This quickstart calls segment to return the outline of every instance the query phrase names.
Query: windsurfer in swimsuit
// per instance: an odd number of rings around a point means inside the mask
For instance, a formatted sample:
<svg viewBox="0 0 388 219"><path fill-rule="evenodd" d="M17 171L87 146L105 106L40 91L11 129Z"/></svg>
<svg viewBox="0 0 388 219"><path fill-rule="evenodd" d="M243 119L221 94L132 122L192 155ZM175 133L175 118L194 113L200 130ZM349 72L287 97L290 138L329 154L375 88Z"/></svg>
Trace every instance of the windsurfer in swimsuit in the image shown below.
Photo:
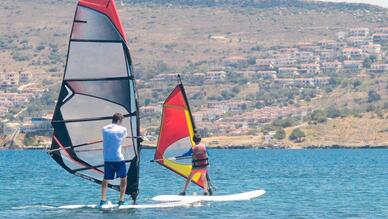
<svg viewBox="0 0 388 219"><path fill-rule="evenodd" d="M101 206L108 203L106 197L107 187L110 180L114 180L115 176L121 178L120 185L120 195L118 205L129 205L124 201L127 182L127 173L125 161L124 157L121 151L122 147L123 140L127 137L127 129L121 125L122 121L125 118L119 113L115 113L112 118L112 124L105 126L102 130L103 138L104 172L104 178L101 185L101 189L102 195L100 203L100 207Z"/></svg>
<svg viewBox="0 0 388 219"><path fill-rule="evenodd" d="M185 184L184 189L179 195L185 195L190 182L196 173L201 173L201 179L204 185L204 195L211 195L212 193L211 189L209 187L207 173L208 175L208 168L207 168L209 164L207 151L205 145L200 143L201 142L201 138L199 134L195 134L193 137L193 142L194 140L195 145L189 152L185 154L192 155L192 169L190 175L189 175Z"/></svg>

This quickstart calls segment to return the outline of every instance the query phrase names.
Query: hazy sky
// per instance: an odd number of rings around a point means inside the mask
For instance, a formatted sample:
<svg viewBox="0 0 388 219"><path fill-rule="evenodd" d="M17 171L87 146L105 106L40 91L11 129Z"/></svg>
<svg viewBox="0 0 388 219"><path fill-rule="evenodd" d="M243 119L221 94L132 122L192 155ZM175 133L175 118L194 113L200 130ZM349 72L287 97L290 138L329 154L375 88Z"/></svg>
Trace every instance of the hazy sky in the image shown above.
<svg viewBox="0 0 388 219"><path fill-rule="evenodd" d="M365 3L377 5L388 8L388 0L320 0L322 1L339 2L343 2L360 3Z"/></svg>

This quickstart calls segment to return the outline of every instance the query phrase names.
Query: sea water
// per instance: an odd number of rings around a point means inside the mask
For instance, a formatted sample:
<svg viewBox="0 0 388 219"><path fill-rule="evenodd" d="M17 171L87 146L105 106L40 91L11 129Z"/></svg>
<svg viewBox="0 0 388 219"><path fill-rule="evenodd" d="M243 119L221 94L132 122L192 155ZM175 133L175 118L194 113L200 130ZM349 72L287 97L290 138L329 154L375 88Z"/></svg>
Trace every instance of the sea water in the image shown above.
<svg viewBox="0 0 388 219"><path fill-rule="evenodd" d="M134 209L105 211L98 209L58 209L57 206L83 204L98 204L100 197L100 187L96 184L67 173L43 151L0 151L0 218L164 218L388 218L388 149L366 149L282 150L229 149L225 150L210 150L210 173L213 184L217 187L216 195L236 193L265 188L267 194L251 201L231 202L213 202L205 203L200 206L160 209ZM149 162L153 155L153 150L142 150L139 204L153 203L151 197L163 194L177 194L183 189L184 180L162 166ZM111 202L116 202L118 193L111 190L108 195ZM188 193L202 193L198 187L191 185Z"/></svg>

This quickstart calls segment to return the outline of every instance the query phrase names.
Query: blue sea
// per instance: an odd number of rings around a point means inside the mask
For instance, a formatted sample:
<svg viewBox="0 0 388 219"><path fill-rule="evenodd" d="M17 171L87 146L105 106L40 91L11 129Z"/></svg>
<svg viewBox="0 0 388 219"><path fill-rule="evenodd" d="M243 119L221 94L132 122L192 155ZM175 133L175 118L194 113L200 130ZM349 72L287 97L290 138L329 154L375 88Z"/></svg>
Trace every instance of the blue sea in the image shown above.
<svg viewBox="0 0 388 219"><path fill-rule="evenodd" d="M216 194L227 194L259 189L266 189L265 195L251 201L231 202L217 202L205 203L201 206L160 209L134 209L105 211L91 208L77 209L58 209L57 206L83 204L97 204L100 198L100 189L98 185L67 173L43 151L0 151L0 218L161 218L351 218L388 218L388 149L345 149L281 150L229 149L227 150L211 150L211 165L210 172L213 183L217 188ZM153 155L153 150L143 150L141 171L139 204L152 203L151 197L162 194L177 194L183 188L184 180L159 165L149 162ZM118 194L114 190L108 193L111 202L116 202ZM191 184L188 193L201 193L200 189Z"/></svg>

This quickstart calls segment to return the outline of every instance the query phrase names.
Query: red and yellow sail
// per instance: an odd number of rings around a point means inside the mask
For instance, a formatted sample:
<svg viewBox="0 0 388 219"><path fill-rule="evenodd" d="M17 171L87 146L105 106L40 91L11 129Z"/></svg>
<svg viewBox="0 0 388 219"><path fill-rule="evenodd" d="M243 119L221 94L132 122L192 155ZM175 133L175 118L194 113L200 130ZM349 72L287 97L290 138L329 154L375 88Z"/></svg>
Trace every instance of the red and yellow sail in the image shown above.
<svg viewBox="0 0 388 219"><path fill-rule="evenodd" d="M173 159L181 156L188 152L192 148L194 144L192 140L195 128L183 85L179 83L165 101L163 107L160 131L156 152L155 153L154 160L163 166L186 178L189 176L192 166L191 159ZM193 178L192 181L199 186L203 188L203 183L200 179L201 177L201 173L196 173Z"/></svg>

